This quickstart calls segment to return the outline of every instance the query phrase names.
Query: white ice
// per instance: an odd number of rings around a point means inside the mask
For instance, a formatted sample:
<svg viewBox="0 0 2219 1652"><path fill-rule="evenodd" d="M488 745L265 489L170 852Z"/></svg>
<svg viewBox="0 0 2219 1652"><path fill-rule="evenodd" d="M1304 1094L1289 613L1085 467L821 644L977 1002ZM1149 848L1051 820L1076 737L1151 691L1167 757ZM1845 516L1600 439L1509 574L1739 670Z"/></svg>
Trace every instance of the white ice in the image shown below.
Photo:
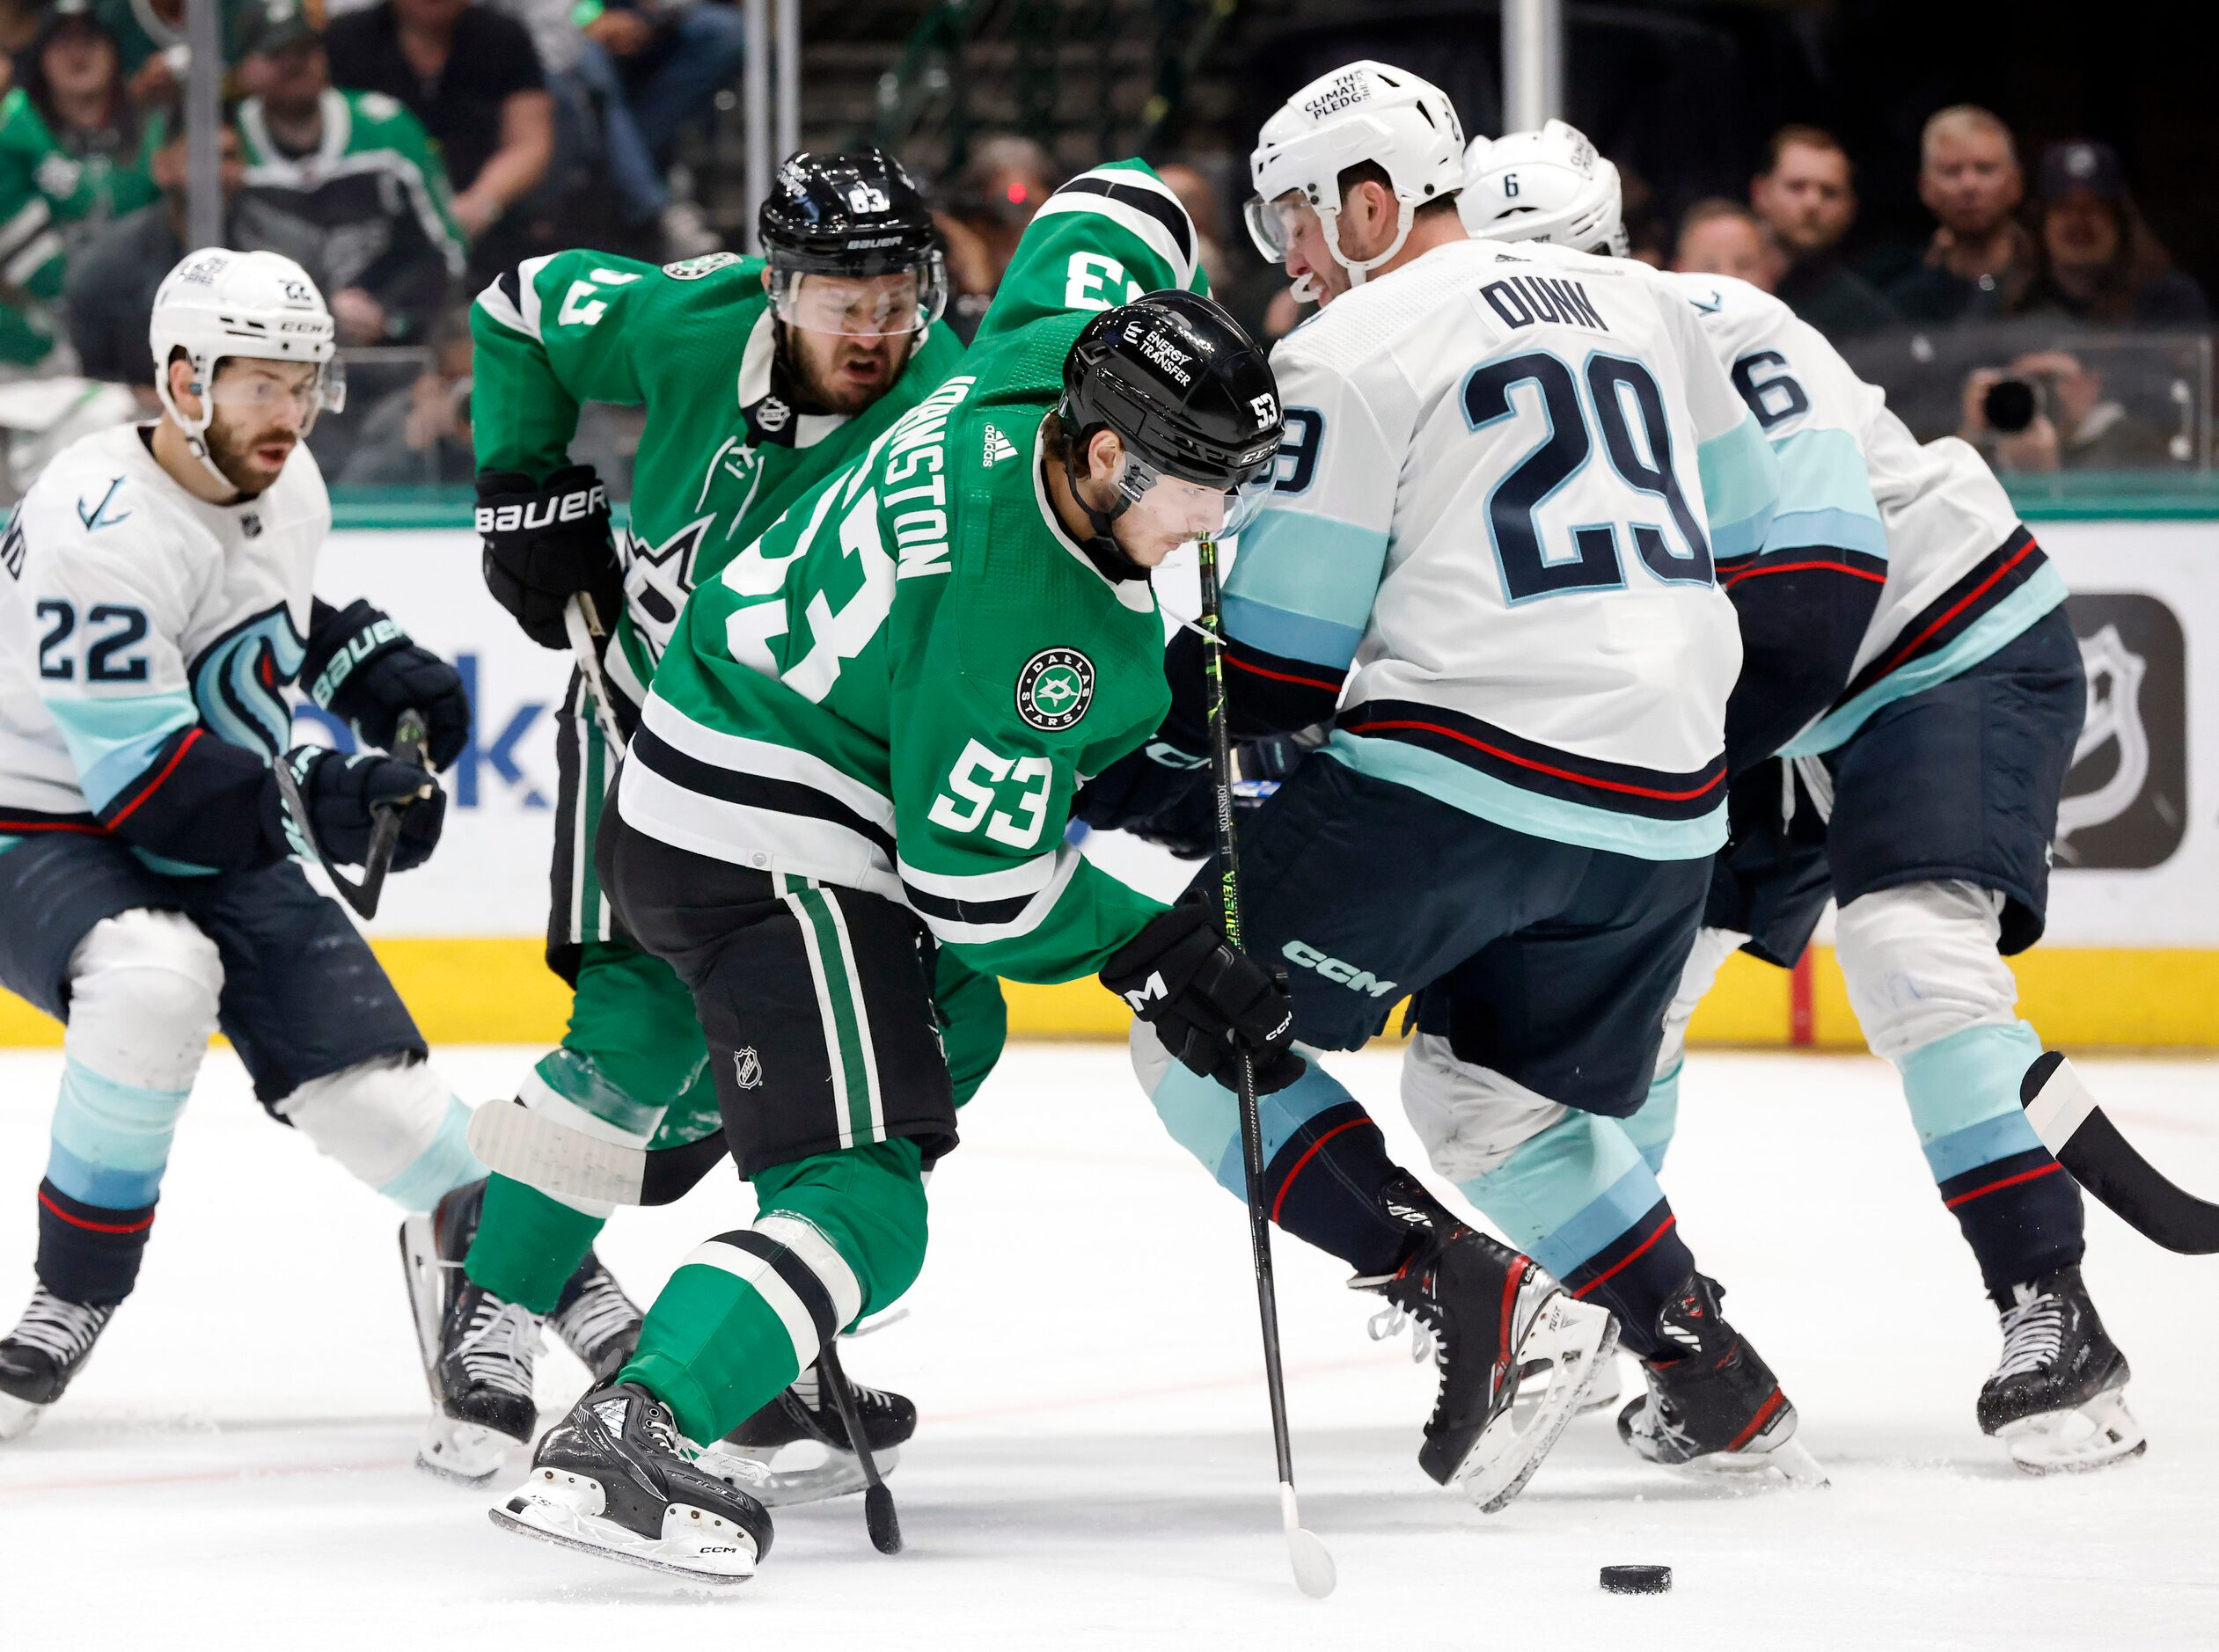
<svg viewBox="0 0 2219 1652"><path fill-rule="evenodd" d="M924 1425L893 1480L911 1548L892 1560L869 1550L854 1500L780 1513L776 1547L753 1584L705 1600L657 1577L502 1534L485 1517L489 1495L437 1482L410 1466L425 1397L405 1316L391 1210L256 1108L230 1055L213 1056L181 1129L142 1284L55 1415L0 1452L0 1645L194 1647L1220 1648L1783 1648L2219 1646L2219 1429L2211 1390L2219 1262L2164 1256L2092 1208L2088 1279L2136 1375L2130 1399L2152 1442L2144 1459L2086 1477L2025 1479L1974 1427L1973 1400L1997 1341L1971 1261L1928 1181L1890 1072L1873 1060L1697 1053L1667 1183L1699 1259L1730 1286L1729 1312L1782 1374L1832 1489L1734 1494L1640 1466L1599 1417L1578 1422L1520 1502L1488 1517L1431 1486L1412 1460L1431 1377L1363 1332L1373 1299L1347 1292L1339 1267L1290 1241L1277 1247L1303 1511L1338 1560L1341 1590L1322 1605L1294 1593L1278 1539L1243 1215L1164 1135L1109 1046L1016 1049L964 1121L965 1144L934 1177L934 1249L904 1321L850 1346L851 1371L915 1396ZM2089 1062L2091 1081L2146 1151L2189 1185L2219 1191L2215 1063ZM30 1287L33 1206L59 1054L0 1055L0 1323ZM672 1209L621 1216L604 1253L643 1300L694 1241L746 1221L751 1199L726 1173ZM450 1049L439 1058L465 1097L506 1094L532 1051ZM1410 1163L1388 1054L1339 1063ZM1596 1570L1613 1561L1671 1564L1676 1588L1663 1598L1603 1596ZM568 1406L582 1376L558 1350L542 1366L544 1414Z"/></svg>

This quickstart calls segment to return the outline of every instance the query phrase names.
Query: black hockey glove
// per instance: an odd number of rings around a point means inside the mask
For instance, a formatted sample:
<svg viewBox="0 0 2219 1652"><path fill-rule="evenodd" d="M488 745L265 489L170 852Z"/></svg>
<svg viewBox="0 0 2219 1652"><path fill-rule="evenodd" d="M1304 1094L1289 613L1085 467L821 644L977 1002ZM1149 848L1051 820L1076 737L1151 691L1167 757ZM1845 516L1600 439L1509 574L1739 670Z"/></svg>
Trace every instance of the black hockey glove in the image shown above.
<svg viewBox="0 0 2219 1652"><path fill-rule="evenodd" d="M1210 853L1214 844L1214 817L1206 757L1197 757L1158 738L1113 763L1080 789L1073 813L1095 830L1122 830L1161 846L1181 859L1196 859Z"/></svg>
<svg viewBox="0 0 2219 1652"><path fill-rule="evenodd" d="M315 704L347 721L363 743L390 751L402 712L417 709L426 720L426 754L435 769L445 770L468 745L472 710L459 673L439 656L416 644L384 612L360 599L338 610L319 600L299 680Z"/></svg>
<svg viewBox="0 0 2219 1652"><path fill-rule="evenodd" d="M482 471L477 477L476 526L483 546L483 573L489 590L535 642L547 648L568 649L570 644L564 620L565 604L575 595L590 596L604 629L613 627L623 603L622 572L613 545L606 493L591 466L574 465L556 471L538 487L519 472Z"/></svg>
<svg viewBox="0 0 2219 1652"><path fill-rule="evenodd" d="M1231 1089L1237 1085L1236 1045L1253 1052L1257 1094L1271 1093L1296 1081L1306 1065L1293 1051L1293 1011L1285 988L1263 965L1228 945L1215 917L1200 897L1190 895L1154 919L1108 961L1099 979L1153 1027L1168 1052L1188 1068Z"/></svg>
<svg viewBox="0 0 2219 1652"><path fill-rule="evenodd" d="M366 863L374 824L382 808L406 805L392 869L404 872L428 860L442 832L446 800L429 771L376 754L342 754L326 748L303 746L283 754L277 761L288 764L311 818L298 821L285 803L273 777L266 793L264 826L272 841L302 858L357 866ZM418 795L428 786L429 796Z"/></svg>

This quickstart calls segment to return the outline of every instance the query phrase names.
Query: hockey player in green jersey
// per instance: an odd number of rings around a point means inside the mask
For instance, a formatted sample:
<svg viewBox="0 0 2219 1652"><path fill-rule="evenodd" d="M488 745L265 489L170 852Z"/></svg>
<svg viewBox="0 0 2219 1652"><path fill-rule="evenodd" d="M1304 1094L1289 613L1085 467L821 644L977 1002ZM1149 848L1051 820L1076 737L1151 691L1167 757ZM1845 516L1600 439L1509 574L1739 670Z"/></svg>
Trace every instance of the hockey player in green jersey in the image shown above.
<svg viewBox="0 0 2219 1652"><path fill-rule="evenodd" d="M1055 983L1097 972L1197 1070L1230 1075L1239 1045L1255 1051L1263 1090L1295 1077L1284 992L1193 904L1168 910L1086 862L1063 838L1073 789L1152 735L1168 704L1151 568L1186 539L1228 532L1268 486L1281 426L1275 384L1261 350L1200 290L1192 226L1168 187L1135 161L1098 168L1063 186L1036 217L962 368L692 595L658 667L597 843L597 859L623 926L685 979L707 1037L727 1139L758 1202L754 1225L710 1239L685 1259L648 1314L635 1358L545 1437L527 1482L493 1512L497 1524L602 1554L728 1583L751 1575L772 1527L744 1473L714 1479L687 1459L685 1440L714 1440L776 1394L846 1327L900 1297L921 1267L926 1239L925 1170L956 1144L956 1121L943 1044L961 1042L963 1010L934 990L934 953L1017 978Z"/></svg>
<svg viewBox="0 0 2219 1652"><path fill-rule="evenodd" d="M712 577L809 486L863 450L961 361L962 347L937 320L946 286L929 211L897 162L871 150L789 159L759 217L768 262L720 254L656 267L582 250L529 262L482 293L472 313L480 530L489 585L536 641L567 649L565 608L582 595L612 626L599 670L605 707L575 674L558 730L560 786L548 960L575 989L568 1034L522 1081L517 1099L537 1114L633 1145L672 1148L712 1138L721 1126L692 998L666 963L641 951L612 920L590 859L605 786L616 766L603 719L630 733L651 676L695 581ZM568 1284L612 1207L493 1176L481 1210L458 1200L426 1247L452 1262L444 1301L421 1305L441 1323L433 1385L441 1401L419 1460L465 1480L485 1477L533 1429L532 1363L541 1315L604 1377L631 1352L639 1312L607 1279L582 1294ZM628 535L619 556L599 479L568 456L582 404L591 399L644 407ZM1002 1024L999 983L951 963L941 993L970 1007L965 1039L950 1040L960 1095L967 1096L999 1053ZM830 1407L807 1374L741 1442L770 1451L801 1434L821 1432ZM869 1395L873 1442L889 1447L907 1435L914 1413L898 1395ZM418 1269L420 1296L440 1270Z"/></svg>

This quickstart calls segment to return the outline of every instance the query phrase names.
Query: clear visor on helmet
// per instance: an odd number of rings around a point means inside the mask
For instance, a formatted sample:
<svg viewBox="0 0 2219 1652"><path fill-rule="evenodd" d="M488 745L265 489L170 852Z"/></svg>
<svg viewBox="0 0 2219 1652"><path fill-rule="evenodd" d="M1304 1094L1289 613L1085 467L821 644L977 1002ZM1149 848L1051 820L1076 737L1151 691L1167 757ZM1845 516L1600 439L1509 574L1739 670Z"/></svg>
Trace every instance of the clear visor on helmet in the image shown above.
<svg viewBox="0 0 2219 1652"><path fill-rule="evenodd" d="M1293 193L1271 201L1254 195L1245 203L1244 218L1253 243L1264 259L1274 263L1284 263L1300 230L1307 206L1299 194Z"/></svg>
<svg viewBox="0 0 2219 1652"><path fill-rule="evenodd" d="M765 283L776 315L787 325L816 333L853 337L879 337L918 333L939 318L945 310L947 289L942 260L935 252L926 263L906 270L880 275L858 275L771 268Z"/></svg>
<svg viewBox="0 0 2219 1652"><path fill-rule="evenodd" d="M1146 496L1147 514L1161 526L1181 531L1186 538L1219 538L1235 534L1256 516L1272 491L1274 480L1271 466L1265 466L1261 475L1229 488L1220 488L1171 475L1128 450L1117 486L1130 507L1139 507Z"/></svg>
<svg viewBox="0 0 2219 1652"><path fill-rule="evenodd" d="M337 356L320 364L256 358L227 358L217 362L209 398L214 407L226 411L236 420L250 426L267 425L289 411L302 435L307 435L320 412L341 413L346 403L345 364Z"/></svg>

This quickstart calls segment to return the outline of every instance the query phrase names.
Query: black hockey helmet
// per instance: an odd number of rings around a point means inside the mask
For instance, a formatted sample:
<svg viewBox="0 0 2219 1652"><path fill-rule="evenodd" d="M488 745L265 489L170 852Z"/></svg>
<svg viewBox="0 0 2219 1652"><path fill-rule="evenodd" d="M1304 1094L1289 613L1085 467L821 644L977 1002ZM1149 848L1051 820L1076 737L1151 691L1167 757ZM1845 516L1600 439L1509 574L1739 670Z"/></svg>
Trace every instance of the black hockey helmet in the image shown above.
<svg viewBox="0 0 2219 1652"><path fill-rule="evenodd" d="M1066 358L1058 413L1075 478L1086 444L1101 428L1115 431L1128 450L1124 502L1095 525L1100 533L1161 473L1232 493L1224 533L1234 532L1270 493L1283 424L1276 381L1264 351L1223 308L1205 296L1168 289L1104 312L1088 323Z"/></svg>
<svg viewBox="0 0 2219 1652"><path fill-rule="evenodd" d="M828 154L799 151L784 162L758 214L758 235L768 267L767 288L781 320L824 331L875 333L920 331L939 317L946 305L947 279L938 233L923 196L899 162L875 144L848 152ZM917 279L915 311L884 318L885 325L823 325L825 317L799 314L802 276L817 274L861 279L914 272Z"/></svg>

